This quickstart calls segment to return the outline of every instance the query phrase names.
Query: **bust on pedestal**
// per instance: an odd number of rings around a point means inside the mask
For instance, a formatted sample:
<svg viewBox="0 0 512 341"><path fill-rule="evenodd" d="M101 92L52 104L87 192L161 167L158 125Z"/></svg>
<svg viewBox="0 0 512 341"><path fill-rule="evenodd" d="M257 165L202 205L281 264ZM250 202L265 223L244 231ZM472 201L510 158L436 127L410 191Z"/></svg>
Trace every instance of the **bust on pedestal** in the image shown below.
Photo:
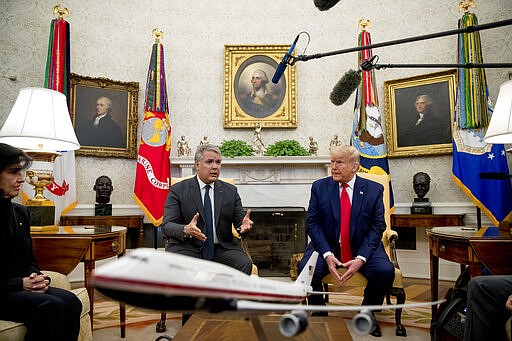
<svg viewBox="0 0 512 341"><path fill-rule="evenodd" d="M109 204L111 194L113 190L112 182L110 178L106 175L102 175L96 179L95 184L93 188L96 192L95 216L112 216L112 204Z"/></svg>
<svg viewBox="0 0 512 341"><path fill-rule="evenodd" d="M430 187L430 182L431 180L428 174L423 172L417 172L413 177L413 187L417 197L415 198L411 208L411 214L432 214L432 208L428 198L425 198L425 196L428 192Z"/></svg>

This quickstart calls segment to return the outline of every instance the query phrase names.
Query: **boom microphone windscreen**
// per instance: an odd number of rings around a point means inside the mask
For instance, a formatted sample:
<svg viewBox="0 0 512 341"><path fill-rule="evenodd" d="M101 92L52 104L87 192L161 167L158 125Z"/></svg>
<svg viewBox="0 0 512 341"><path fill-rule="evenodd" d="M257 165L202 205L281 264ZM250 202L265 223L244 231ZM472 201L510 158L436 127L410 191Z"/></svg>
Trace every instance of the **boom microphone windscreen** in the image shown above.
<svg viewBox="0 0 512 341"><path fill-rule="evenodd" d="M361 76L359 71L349 70L343 76L336 84L333 88L330 95L330 99L333 104L337 106L341 105L346 102L352 93L356 90L359 85L361 81Z"/></svg>
<svg viewBox="0 0 512 341"><path fill-rule="evenodd" d="M328 10L338 3L341 0L314 0L314 3L317 8L321 11L325 11Z"/></svg>

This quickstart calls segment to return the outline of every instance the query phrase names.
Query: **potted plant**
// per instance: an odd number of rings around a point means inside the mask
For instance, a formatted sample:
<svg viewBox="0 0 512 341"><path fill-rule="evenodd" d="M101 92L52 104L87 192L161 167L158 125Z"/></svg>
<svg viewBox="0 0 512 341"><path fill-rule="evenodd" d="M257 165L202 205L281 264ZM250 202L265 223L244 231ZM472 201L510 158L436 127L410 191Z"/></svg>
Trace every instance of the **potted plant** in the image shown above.
<svg viewBox="0 0 512 341"><path fill-rule="evenodd" d="M222 156L226 157L249 156L253 156L253 149L249 144L245 142L240 140L233 139L231 140L224 140L219 147L221 152Z"/></svg>
<svg viewBox="0 0 512 341"><path fill-rule="evenodd" d="M273 144L269 146L264 156L309 156L310 154L305 148L300 145L298 141L294 140L281 140L283 141L278 141Z"/></svg>

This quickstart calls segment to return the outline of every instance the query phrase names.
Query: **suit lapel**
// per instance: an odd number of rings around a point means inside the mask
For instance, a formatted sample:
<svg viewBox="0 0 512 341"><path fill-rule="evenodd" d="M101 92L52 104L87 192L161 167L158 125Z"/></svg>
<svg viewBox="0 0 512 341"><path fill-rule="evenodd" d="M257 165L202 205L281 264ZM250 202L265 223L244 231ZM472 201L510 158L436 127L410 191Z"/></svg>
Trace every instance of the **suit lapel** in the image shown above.
<svg viewBox="0 0 512 341"><path fill-rule="evenodd" d="M367 194L366 191L366 183L360 177L356 177L356 180L354 184L353 195L352 199L351 216L350 223L351 233L355 228L358 215L359 216L362 206L364 200Z"/></svg>
<svg viewBox="0 0 512 341"><path fill-rule="evenodd" d="M197 209L204 222L204 215L205 215L203 203L201 197L201 189L200 189L198 181L196 177L194 177L190 183L190 189L192 200Z"/></svg>
<svg viewBox="0 0 512 341"><path fill-rule="evenodd" d="M223 185L221 181L217 181L215 182L214 191L214 212L215 226L219 226L220 211L222 206L223 190Z"/></svg>
<svg viewBox="0 0 512 341"><path fill-rule="evenodd" d="M328 194L332 212L334 217L334 224L333 228L335 229L337 238L339 239L340 230L340 199L339 184L332 179L331 176L328 190Z"/></svg>

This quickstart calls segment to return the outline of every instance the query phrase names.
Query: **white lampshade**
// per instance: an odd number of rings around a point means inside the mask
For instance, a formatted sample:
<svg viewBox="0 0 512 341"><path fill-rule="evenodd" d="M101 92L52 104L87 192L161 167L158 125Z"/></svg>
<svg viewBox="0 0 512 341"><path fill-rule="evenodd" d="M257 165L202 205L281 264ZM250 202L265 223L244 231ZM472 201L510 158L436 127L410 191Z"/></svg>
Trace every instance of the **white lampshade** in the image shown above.
<svg viewBox="0 0 512 341"><path fill-rule="evenodd" d="M14 105L9 115L0 132L0 142L12 145L19 148L25 149L45 151L61 151L78 150L80 146L75 134L70 117L65 95L59 92L50 89L30 87L21 89Z"/></svg>
<svg viewBox="0 0 512 341"><path fill-rule="evenodd" d="M490 123L487 131L483 140L487 143L498 144L508 144L512 143L512 80L501 84L498 97Z"/></svg>

